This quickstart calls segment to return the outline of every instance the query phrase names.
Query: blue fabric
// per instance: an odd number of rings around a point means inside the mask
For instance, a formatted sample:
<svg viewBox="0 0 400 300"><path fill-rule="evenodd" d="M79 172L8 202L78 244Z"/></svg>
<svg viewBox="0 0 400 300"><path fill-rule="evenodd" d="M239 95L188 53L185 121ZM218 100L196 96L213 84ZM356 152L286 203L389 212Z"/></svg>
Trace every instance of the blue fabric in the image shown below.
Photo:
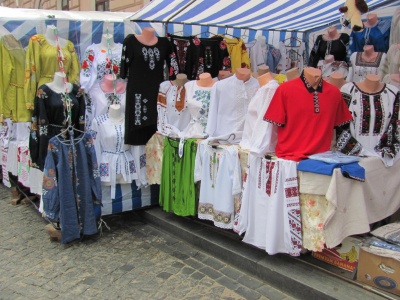
<svg viewBox="0 0 400 300"><path fill-rule="evenodd" d="M360 181L365 181L365 169L356 162L350 163L327 163L322 161L310 159L306 159L299 162L297 166L298 171L308 172L325 175L331 176L335 168L340 168L343 176L349 178L354 179Z"/></svg>
<svg viewBox="0 0 400 300"><path fill-rule="evenodd" d="M265 64L270 68L271 72L276 72L276 69L279 63L281 56L281 54L279 50L268 44L268 49L267 53L266 60Z"/></svg>
<svg viewBox="0 0 400 300"><path fill-rule="evenodd" d="M363 241L363 246L373 246L378 247L383 249L387 249L395 251L400 252L400 246L395 244L392 244L378 238L374 237L371 237Z"/></svg>

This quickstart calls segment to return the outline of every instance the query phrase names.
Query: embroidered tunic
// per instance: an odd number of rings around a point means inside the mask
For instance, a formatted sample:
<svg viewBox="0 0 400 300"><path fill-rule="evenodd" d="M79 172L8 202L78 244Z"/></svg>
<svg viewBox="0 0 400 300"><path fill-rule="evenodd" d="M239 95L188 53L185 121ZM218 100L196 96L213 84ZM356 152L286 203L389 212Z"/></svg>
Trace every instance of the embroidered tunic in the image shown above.
<svg viewBox="0 0 400 300"><path fill-rule="evenodd" d="M386 166L392 166L395 161L399 158L400 144L399 105L400 97L399 90L393 85L385 84L381 91L374 93L367 93L359 89L355 83L346 83L341 89L343 96L346 101L353 116L353 120L348 128L340 133L337 139L337 144L338 150L346 154L357 155L376 156L381 157Z"/></svg>
<svg viewBox="0 0 400 300"><path fill-rule="evenodd" d="M31 134L29 144L32 161L32 166L43 170L44 163L47 153L48 143L51 138L65 130L68 125L66 123L67 116L65 106L65 99L63 95L52 90L46 85L42 85L38 90L35 100L35 106L32 119L32 127L34 130ZM72 117L71 124L78 130L84 130L85 103L79 88L77 85L73 85L72 91L69 94L72 101L72 109L71 107Z"/></svg>
<svg viewBox="0 0 400 300"><path fill-rule="evenodd" d="M201 219L213 221L215 226L225 229L232 229L234 218L234 196L240 194L241 190L241 172L237 146L229 146L225 148L218 148L214 149L207 141L203 141L198 146L196 157L194 176L195 182L201 180L198 210L198 218Z"/></svg>
<svg viewBox="0 0 400 300"><path fill-rule="evenodd" d="M343 75L345 79L348 73L348 66L346 62L342 61L335 61L327 63L323 60L319 60L317 68L321 70L322 75L323 79L328 77L332 74L336 72L341 72Z"/></svg>
<svg viewBox="0 0 400 300"><path fill-rule="evenodd" d="M138 41L134 34L130 34L124 40L122 52L120 72L121 78L128 78L126 108L125 117L125 143L131 145L145 145L157 129L157 98L160 84L163 80L164 61L167 60L167 65L171 66L170 75L174 74L177 69L176 59L172 56L171 47L167 38L158 37L157 43L151 46L144 45Z"/></svg>
<svg viewBox="0 0 400 300"><path fill-rule="evenodd" d="M200 46L199 63L198 67L197 76L205 72L210 73L213 78L218 76L220 70L231 70L231 63L228 52L226 43L221 36L216 36L211 38L200 38L201 43Z"/></svg>
<svg viewBox="0 0 400 300"><path fill-rule="evenodd" d="M238 38L230 38L224 37L224 42L226 43L231 62L231 65L232 73L235 73L236 68L246 68L250 69L250 59L245 45L242 39Z"/></svg>
<svg viewBox="0 0 400 300"><path fill-rule="evenodd" d="M300 212L300 204L297 173L296 166L296 162L281 159L275 160L269 160L249 154L249 165L244 183L239 211L235 217L234 231L244 235L243 242L247 243L259 248L263 249L271 255L278 253L287 253L293 256L299 256L302 248L302 228Z"/></svg>
<svg viewBox="0 0 400 300"><path fill-rule="evenodd" d="M100 49L100 44L93 44L88 47L85 52L85 57L82 63L80 74L80 83L86 94L86 126L89 127L93 119L98 116L107 113L109 107L112 103L112 99L113 93L106 93L101 89L100 85L105 75L114 73L118 78L121 58L122 44L118 43L113 46L111 61L107 51ZM125 99L126 95L125 92L117 95L119 103L122 107L123 111L125 111Z"/></svg>
<svg viewBox="0 0 400 300"><path fill-rule="evenodd" d="M158 132L166 136L175 137L180 136L182 131L188 126L191 118L187 105L187 100L185 96L186 90L184 86L179 87L175 85L170 81L163 81L160 85L157 103L158 118L157 123L157 128Z"/></svg>
<svg viewBox="0 0 400 300"><path fill-rule="evenodd" d="M355 82L359 82L364 80L368 74L374 74L378 75L378 70L383 67L384 63L386 59L386 53L379 52L374 62L364 62L362 59L362 52L358 52L352 54L350 58L351 66L347 79L348 81Z"/></svg>
<svg viewBox="0 0 400 300"><path fill-rule="evenodd" d="M317 67L320 60L324 60L326 55L333 55L335 61L342 61L346 62L348 61L347 57L347 53L349 45L349 39L350 39L349 35L345 33L341 33L338 39L332 40L327 40L321 35L318 36L311 51L308 63L308 66L313 67Z"/></svg>
<svg viewBox="0 0 400 300"><path fill-rule="evenodd" d="M248 81L244 82L238 79L235 74L234 75L216 83L212 87L209 113L206 131L210 138L214 140L224 140L228 139L230 144L238 144L241 140L243 132L245 118L250 101L259 87L259 83L255 78L251 77Z"/></svg>
<svg viewBox="0 0 400 300"><path fill-rule="evenodd" d="M34 101L37 89L42 85L53 81L54 73L60 71L58 60L57 47L52 45L48 42L43 34L37 34L30 38L26 54L24 92L26 105L27 109L34 109ZM72 42L67 41L66 45L61 49L63 54L63 63L67 77L68 82L75 84L79 84L79 79L80 65L79 60Z"/></svg>
<svg viewBox="0 0 400 300"><path fill-rule="evenodd" d="M90 134L86 133L76 139L73 148L69 140L65 140L61 137L53 137L49 142L49 147L44 168L43 181L43 192L42 196L44 215L51 220L60 222L62 243L67 243L79 238L83 235L91 235L97 233L97 228L95 210L95 205L100 205L102 197L100 179L95 151Z"/></svg>
<svg viewBox="0 0 400 300"><path fill-rule="evenodd" d="M278 87L264 116L264 120L269 122L278 126L278 139L276 147L276 155L281 158L298 161L312 154L329 151L334 127L350 122L352 117L338 89L334 86L326 82L321 79L316 90L307 81L303 72L300 77L284 83Z"/></svg>
<svg viewBox="0 0 400 300"><path fill-rule="evenodd" d="M115 187L117 183L130 183L134 180L138 179L138 162L136 162L133 156L133 146L125 145L124 142L124 135L125 127L123 123L117 125L112 123L107 113L102 115L98 116L93 120L91 130L94 142L93 142L96 152L96 156L98 161L100 176L102 182L111 185L111 198L115 198Z"/></svg>

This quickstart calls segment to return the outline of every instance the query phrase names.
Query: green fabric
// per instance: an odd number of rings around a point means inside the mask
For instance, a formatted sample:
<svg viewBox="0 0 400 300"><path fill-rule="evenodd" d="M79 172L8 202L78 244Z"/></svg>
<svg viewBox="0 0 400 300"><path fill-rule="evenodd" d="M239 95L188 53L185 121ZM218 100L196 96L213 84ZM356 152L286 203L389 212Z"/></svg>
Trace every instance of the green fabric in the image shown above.
<svg viewBox="0 0 400 300"><path fill-rule="evenodd" d="M180 216L194 216L197 210L196 199L196 190L194 180L194 171L196 152L197 148L196 139L189 139L185 140L183 149L184 149L182 158L179 157L178 152L179 142L166 137L164 141L161 182L160 189L159 203L163 210L168 212L172 212Z"/></svg>

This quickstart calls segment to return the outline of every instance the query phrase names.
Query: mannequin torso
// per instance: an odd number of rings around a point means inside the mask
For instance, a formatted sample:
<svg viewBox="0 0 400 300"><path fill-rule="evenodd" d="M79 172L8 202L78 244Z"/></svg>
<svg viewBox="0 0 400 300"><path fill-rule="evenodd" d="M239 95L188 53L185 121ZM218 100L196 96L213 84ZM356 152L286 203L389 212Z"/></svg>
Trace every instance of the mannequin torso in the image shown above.
<svg viewBox="0 0 400 300"><path fill-rule="evenodd" d="M114 104L110 105L108 113L110 121L115 125L120 125L124 122L125 118L124 113L123 115L122 109L120 104Z"/></svg>
<svg viewBox="0 0 400 300"><path fill-rule="evenodd" d="M296 78L300 77L299 69L297 68L293 68L287 71L286 72L286 76L288 81Z"/></svg>
<svg viewBox="0 0 400 300"><path fill-rule="evenodd" d="M378 52L374 52L374 46L372 45L365 45L363 49L364 49L363 53L361 55L363 61L366 62L374 62L376 59L378 55Z"/></svg>
<svg viewBox="0 0 400 300"><path fill-rule="evenodd" d="M326 81L331 84L339 88L340 89L343 85L347 83L347 81L345 81L344 76L341 72L334 72L334 73L330 75L330 76Z"/></svg>
<svg viewBox="0 0 400 300"><path fill-rule="evenodd" d="M374 74L368 74L364 80L356 84L357 87L364 92L369 93L376 93L382 90L385 84L381 83L380 78L378 75Z"/></svg>
<svg viewBox="0 0 400 300"><path fill-rule="evenodd" d="M377 14L371 13L367 15L367 20L368 21L364 22L364 26L367 27L371 27L375 26L378 22L378 19Z"/></svg>
<svg viewBox="0 0 400 300"><path fill-rule="evenodd" d="M237 68L235 73L237 78L245 82L250 79L251 73L249 69L245 68Z"/></svg>
<svg viewBox="0 0 400 300"><path fill-rule="evenodd" d="M263 86L267 84L270 80L274 79L271 73L269 72L268 72L264 74L259 76L257 79L259 83L260 86Z"/></svg>
<svg viewBox="0 0 400 300"><path fill-rule="evenodd" d="M338 32L336 27L334 26L332 26L328 28L327 33L323 35L323 38L326 40L335 40L339 38L340 37L340 33Z"/></svg>
<svg viewBox="0 0 400 300"><path fill-rule="evenodd" d="M179 86L184 86L185 83L188 82L187 75L182 73L178 73L180 74L177 74L176 78L173 82L174 85Z"/></svg>
<svg viewBox="0 0 400 300"><path fill-rule="evenodd" d="M322 77L322 74L320 69L309 67L305 67L303 73L304 71L304 76L310 85L315 89L317 89L319 83Z"/></svg>
<svg viewBox="0 0 400 300"><path fill-rule="evenodd" d="M221 80L222 80L229 77L233 75L234 74L229 71L224 70L220 70L218 74L218 79Z"/></svg>
<svg viewBox="0 0 400 300"><path fill-rule="evenodd" d="M334 56L332 55L326 55L324 61L326 63L330 63L334 62Z"/></svg>
<svg viewBox="0 0 400 300"><path fill-rule="evenodd" d="M215 82L212 78L210 73L203 73L199 75L199 80L196 81L197 85L201 87L211 87L213 86Z"/></svg>
<svg viewBox="0 0 400 300"><path fill-rule="evenodd" d="M103 34L102 37L101 41L99 45L100 49L107 52L109 47L113 53L120 50L116 45L113 39L113 35L109 34ZM111 45L108 45L108 41L109 43Z"/></svg>
<svg viewBox="0 0 400 300"><path fill-rule="evenodd" d="M46 39L49 44L53 46L57 46L56 38L56 34L55 32L57 28L53 25L48 25L45 34ZM58 40L61 48L64 48L67 44L67 40L66 40L62 38L58 37Z"/></svg>
<svg viewBox="0 0 400 300"><path fill-rule="evenodd" d="M64 79L64 74L60 72L55 72L53 81L46 84L50 89L57 93L63 93L65 92ZM68 93L72 91L73 86L72 84L67 82L66 86Z"/></svg>
<svg viewBox="0 0 400 300"><path fill-rule="evenodd" d="M158 39L155 35L155 31L153 28L149 27L144 27L146 28L143 28L141 35L135 35L136 39L141 43L147 46L151 46L155 45L158 41Z"/></svg>

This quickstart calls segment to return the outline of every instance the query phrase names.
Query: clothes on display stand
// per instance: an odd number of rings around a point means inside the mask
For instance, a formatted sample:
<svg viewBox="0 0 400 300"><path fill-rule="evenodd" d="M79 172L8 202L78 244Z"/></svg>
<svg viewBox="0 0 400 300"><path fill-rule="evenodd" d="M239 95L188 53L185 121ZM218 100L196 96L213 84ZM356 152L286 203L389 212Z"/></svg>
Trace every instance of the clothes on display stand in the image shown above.
<svg viewBox="0 0 400 300"><path fill-rule="evenodd" d="M201 46L200 50L199 63L197 75L204 73L210 73L213 78L217 77L220 70L231 70L231 62L229 54L226 43L222 36L215 36L211 38L200 38ZM196 78L198 79L198 75Z"/></svg>
<svg viewBox="0 0 400 300"><path fill-rule="evenodd" d="M231 69L232 73L235 73L237 68L245 68L250 69L250 59L245 44L242 39L233 37L234 38L229 38L225 36L224 38L224 42L227 48L230 57L231 65Z"/></svg>
<svg viewBox="0 0 400 300"><path fill-rule="evenodd" d="M328 55L328 58L324 60L320 60L318 63L317 67L321 70L323 79L328 77L335 72L340 72L346 77L348 73L348 68L349 70L347 63L343 61L334 61L332 55Z"/></svg>
<svg viewBox="0 0 400 300"><path fill-rule="evenodd" d="M396 74L399 72L400 64L400 43L396 44L391 45L386 55L386 57L382 65L381 64L378 71L378 75L383 79L387 74Z"/></svg>
<svg viewBox="0 0 400 300"><path fill-rule="evenodd" d="M379 71L383 66L386 59L386 54L382 52L375 52L375 59L372 61L365 60L363 56L363 52L356 52L351 55L350 60L351 67L347 76L347 80L353 82L359 82L365 79L368 74L378 74Z"/></svg>
<svg viewBox="0 0 400 300"><path fill-rule="evenodd" d="M286 73L287 70L297 67L301 72L306 65L306 52L305 43L301 41L296 38L289 38L288 41L281 41L279 44L279 49L281 53L281 58L279 62L277 73Z"/></svg>

